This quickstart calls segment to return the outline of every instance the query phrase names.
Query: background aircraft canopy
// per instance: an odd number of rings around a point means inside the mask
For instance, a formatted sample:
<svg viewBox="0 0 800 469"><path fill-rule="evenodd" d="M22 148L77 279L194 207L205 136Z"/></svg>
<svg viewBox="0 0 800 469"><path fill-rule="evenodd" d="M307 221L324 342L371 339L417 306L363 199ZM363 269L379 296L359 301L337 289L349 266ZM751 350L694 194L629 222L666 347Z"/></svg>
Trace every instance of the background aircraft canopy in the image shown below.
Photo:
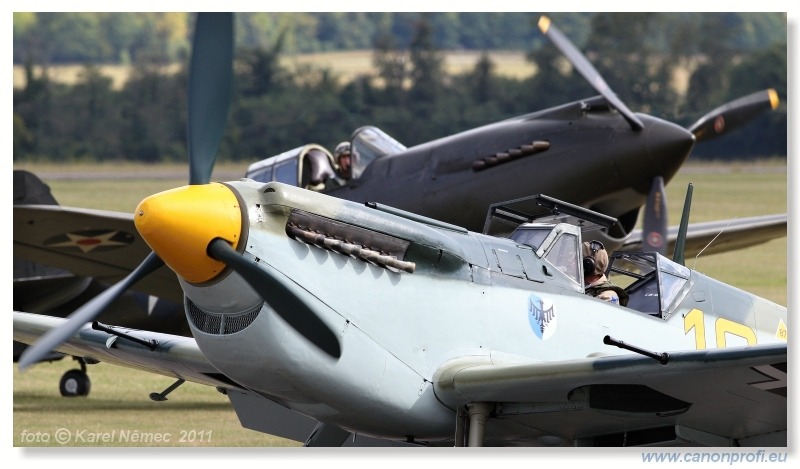
<svg viewBox="0 0 800 469"><path fill-rule="evenodd" d="M351 140L352 158L353 156L352 167L353 180L359 178L367 167L377 158L402 152L408 148L406 147L376 127L372 126L364 126L357 129L353 134Z"/></svg>

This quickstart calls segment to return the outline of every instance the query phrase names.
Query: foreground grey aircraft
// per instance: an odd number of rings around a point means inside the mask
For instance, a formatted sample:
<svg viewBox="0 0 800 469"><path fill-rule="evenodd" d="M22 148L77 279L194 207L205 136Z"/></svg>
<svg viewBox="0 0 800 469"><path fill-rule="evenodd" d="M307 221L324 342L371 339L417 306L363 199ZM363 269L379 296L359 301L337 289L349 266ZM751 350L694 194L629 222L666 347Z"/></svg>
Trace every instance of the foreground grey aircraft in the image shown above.
<svg viewBox="0 0 800 469"><path fill-rule="evenodd" d="M581 251L582 233L617 221L553 199L538 198L532 206L583 221L580 226L554 217L521 224L509 239L484 235L377 204L363 205L280 184L243 180L224 183L198 183L149 197L136 209L136 226L155 252L119 286L118 293L163 262L178 276L193 338L88 324L103 305L87 306L68 320L14 312L14 339L66 353L217 387L228 396L244 427L315 445L471 445L625 446L644 445L787 446L787 309L702 275L655 252L621 252L613 256L608 272L631 296L627 308L583 294Z"/></svg>
<svg viewBox="0 0 800 469"><path fill-rule="evenodd" d="M70 210L60 216L67 225L98 219L136 230L152 251L138 265L119 263L119 257L64 252L44 241L58 222L46 216L15 227L15 239L26 239L28 247L125 277L65 319L14 311L14 339L32 345L18 361L22 371L52 350L160 374L212 386L226 393L245 427L304 442L309 446L368 445L466 445L623 446L644 445L787 446L787 308L711 279L656 252L616 252L608 271L631 297L626 307L584 295L582 240L617 223L615 218L542 195L491 207L502 223L520 222L509 238L491 236L377 203L362 204L275 182L264 183L248 179L223 183L210 183L221 127L219 105L206 101L226 78L215 77L218 66L193 67L190 103L205 126L190 125L190 185L146 198L132 215ZM168 298L183 298L192 338L99 324L97 316L132 286ZM217 22L230 26L228 15L201 15L198 28Z"/></svg>

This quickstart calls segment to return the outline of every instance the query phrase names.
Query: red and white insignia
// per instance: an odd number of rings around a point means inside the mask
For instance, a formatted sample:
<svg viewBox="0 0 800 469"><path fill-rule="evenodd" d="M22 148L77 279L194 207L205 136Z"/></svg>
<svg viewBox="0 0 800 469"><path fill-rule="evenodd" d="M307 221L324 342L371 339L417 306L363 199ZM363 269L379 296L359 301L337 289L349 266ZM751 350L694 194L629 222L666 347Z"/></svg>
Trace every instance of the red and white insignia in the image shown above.
<svg viewBox="0 0 800 469"><path fill-rule="evenodd" d="M96 251L104 251L130 245L135 238L129 233L113 230L84 230L55 236L45 241L44 246L51 247L80 250L85 253Z"/></svg>

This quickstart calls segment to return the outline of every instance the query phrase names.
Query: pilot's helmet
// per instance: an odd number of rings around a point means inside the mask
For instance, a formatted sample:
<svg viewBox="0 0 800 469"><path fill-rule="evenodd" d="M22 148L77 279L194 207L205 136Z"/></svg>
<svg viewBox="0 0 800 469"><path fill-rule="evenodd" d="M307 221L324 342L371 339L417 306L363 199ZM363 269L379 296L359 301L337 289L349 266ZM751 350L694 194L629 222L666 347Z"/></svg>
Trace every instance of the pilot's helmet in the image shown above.
<svg viewBox="0 0 800 469"><path fill-rule="evenodd" d="M350 144L348 141L346 141L339 143L335 148L334 152L334 156L338 159L339 156L345 154L349 154L351 153Z"/></svg>
<svg viewBox="0 0 800 469"><path fill-rule="evenodd" d="M601 242L597 241L593 241L589 242L583 242L583 255L584 275L600 274L604 274L608 266L608 254Z"/></svg>

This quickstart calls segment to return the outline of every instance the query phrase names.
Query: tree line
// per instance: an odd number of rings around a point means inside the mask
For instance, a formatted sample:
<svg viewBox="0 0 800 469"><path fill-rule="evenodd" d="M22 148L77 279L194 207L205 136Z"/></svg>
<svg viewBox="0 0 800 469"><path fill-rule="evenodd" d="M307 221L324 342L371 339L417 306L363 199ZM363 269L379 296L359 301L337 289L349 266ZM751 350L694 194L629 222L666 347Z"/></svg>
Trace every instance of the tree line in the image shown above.
<svg viewBox="0 0 800 469"><path fill-rule="evenodd" d="M118 12L86 13L15 12L13 16L13 58L15 65L30 61L47 64L69 63L122 64L147 62L168 63L184 60L188 52L194 16L186 13L122 13ZM399 46L407 47L414 38L419 12L322 12L314 13L236 13L236 43L245 48L267 48L283 35L283 52L289 54L339 50L372 49L379 36L390 35ZM439 12L425 14L433 29L433 45L442 50L534 50L548 41L537 32L536 23L541 13L511 13ZM786 37L786 15L782 13L731 13L714 15L717 24L709 25L726 35L724 46L745 52L761 49ZM658 15L661 26L648 32L648 46L664 51L670 48L670 42L680 39L675 34L705 21L706 16L694 13L667 13ZM551 15L562 31L578 44L584 44L593 27L592 22L599 13L556 13ZM714 46L713 36L707 35L704 43L684 44L691 50L702 50L707 46ZM619 23L620 40L624 40L624 34L636 25Z"/></svg>
<svg viewBox="0 0 800 469"><path fill-rule="evenodd" d="M343 83L330 69L310 66L291 70L281 66L279 57L301 42L290 35L291 28L268 28L275 36L262 35L256 26L239 24L243 21L311 21L307 18L265 14L237 22L237 44L233 102L219 159L254 161L312 141L332 148L361 125L376 125L408 146L506 118L598 94L566 63L560 53L543 38L528 39L527 59L535 65L536 73L523 79L499 76L487 51L470 72L450 76L443 70L443 44L456 35L441 26L444 19L465 14L331 14L316 16L316 37L330 39L311 48L342 47L340 40L358 41L352 27L363 15L375 28L369 37L375 71ZM787 155L786 80L786 16L781 14L719 14L597 13L552 15L561 29L585 52L620 98L634 111L650 113L685 126L722 103L765 88L775 88L782 99L781 107L719 141L698 145L693 156L722 159ZM25 87L14 90L14 160L88 161L125 160L152 162L185 160L187 70L174 74L162 74L160 66L176 59L158 48L132 48L133 39L104 45L110 55L136 61L133 74L121 89L113 89L111 79L102 75L96 65L86 65L77 84L65 85L34 73L33 53L24 58L27 72ZM173 37L186 39L191 20L183 14L160 14L149 30L165 44ZM490 19L474 14L460 17L461 42L467 35L462 22L473 21L469 34L495 36L516 30L500 18ZM529 30L537 15L505 14ZM240 41L242 36L271 37L270 42ZM57 14L48 14L51 27L68 20ZM684 94L674 84L678 77L688 85ZM17 22L25 19L15 12L15 44L18 36ZM494 49L475 39L476 48ZM118 26L126 14L113 14ZM174 53L185 58L186 49L176 48ZM770 25L770 34L753 25ZM44 20L36 13L36 25Z"/></svg>

